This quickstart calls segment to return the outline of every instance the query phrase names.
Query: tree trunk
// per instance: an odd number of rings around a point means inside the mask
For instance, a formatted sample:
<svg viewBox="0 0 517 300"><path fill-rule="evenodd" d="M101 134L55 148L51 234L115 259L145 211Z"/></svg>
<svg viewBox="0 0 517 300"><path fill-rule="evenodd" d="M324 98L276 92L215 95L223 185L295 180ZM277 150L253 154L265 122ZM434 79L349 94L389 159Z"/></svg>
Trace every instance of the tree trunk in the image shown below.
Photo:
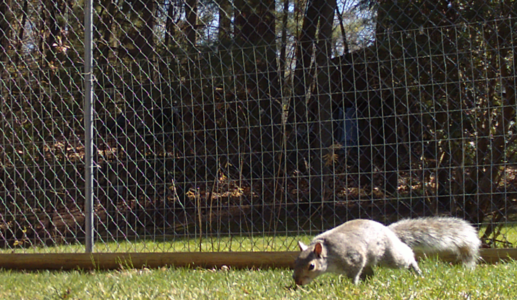
<svg viewBox="0 0 517 300"><path fill-rule="evenodd" d="M190 49L194 49L196 46L196 40L197 32L196 28L198 16L198 0L186 0L185 4L186 22L185 34L187 42L187 47Z"/></svg>
<svg viewBox="0 0 517 300"><path fill-rule="evenodd" d="M110 43L113 32L112 23L113 25L113 17L115 13L115 8L112 0L104 0L101 5L102 8L99 17L100 21L95 27L98 33L98 36L103 37L99 43L98 50L97 63L101 68L105 68L109 61L109 55L111 47ZM109 74L109 72L101 72L102 75ZM109 82L109 80L101 80L98 82Z"/></svg>
<svg viewBox="0 0 517 300"><path fill-rule="evenodd" d="M293 105L294 111L289 120L290 122L303 123L307 120L307 92L309 91L314 79L314 73L311 69L311 60L314 54L313 48L315 39L319 15L319 3L315 0L308 0L306 14L303 21L302 31L298 39L296 47L296 62L297 62L294 79L295 88L294 86L295 97ZM302 128L297 128L305 132L308 130ZM297 132L298 134L302 134L302 132Z"/></svg>
<svg viewBox="0 0 517 300"><path fill-rule="evenodd" d="M9 37L11 29L11 0L0 0L0 61L8 60L8 54L7 54L9 47Z"/></svg>
<svg viewBox="0 0 517 300"><path fill-rule="evenodd" d="M142 190L146 164L145 152L141 150L150 148L146 144L146 138L150 133L149 128L140 124L152 118L153 106L153 83L155 79L154 67L153 63L155 52L154 48L155 0L134 0L133 5L133 10L129 13L134 14L134 19L141 20L142 25L134 31L134 36L128 40L132 43L134 60L131 66L132 74L136 75L129 85L130 89L126 89L125 98L127 104L125 113L129 124L126 129L135 130L130 133L126 131L126 134L119 138L119 143L123 146L126 151L126 169L124 181L130 192L129 197L136 199L141 195L145 194ZM137 208L134 210L135 216L140 213ZM124 199L125 202L130 199Z"/></svg>
<svg viewBox="0 0 517 300"><path fill-rule="evenodd" d="M319 3L315 0L308 0L306 12L304 16L301 33L296 44L296 68L293 81L294 89L293 99L289 107L288 123L287 130L291 135L286 146L288 152L286 157L288 164L293 165L303 172L307 172L306 168L308 156L309 146L308 136L309 132L309 128L307 124L309 120L308 115L308 100L309 92L314 84L315 76L315 72L311 65L311 61L314 54L314 46L319 15ZM301 10L301 6L297 9Z"/></svg>
<svg viewBox="0 0 517 300"><path fill-rule="evenodd" d="M21 25L19 29L17 44L16 50L15 63L17 63L20 61L22 50L24 36L25 28L28 16L29 11L28 10L28 0L25 0L23 5L22 12L22 20Z"/></svg>
<svg viewBox="0 0 517 300"><path fill-rule="evenodd" d="M252 177L271 177L277 174L277 155L280 148L282 107L280 103L280 92L276 51L275 14L275 1L271 0L263 1L258 0L250 1L237 0L235 4L235 39L239 49L236 56L239 61L235 62L236 83L238 90L242 91L241 97L245 97L251 130L249 134L249 138L245 138L251 151L250 169Z"/></svg>
<svg viewBox="0 0 517 300"><path fill-rule="evenodd" d="M285 78L287 55L287 34L288 20L289 0L284 0L283 12L282 19L281 41L280 60L279 70L280 74L280 81L281 85L285 85Z"/></svg>
<svg viewBox="0 0 517 300"><path fill-rule="evenodd" d="M47 17L45 21L45 30L47 34L45 42L45 56L47 64L54 64L56 57L56 48L58 41L58 36L60 35L61 31L57 16L58 12L58 7L60 4L59 0L48 0L45 2L45 8L47 12Z"/></svg>
<svg viewBox="0 0 517 300"><path fill-rule="evenodd" d="M219 21L218 36L220 44L224 44L231 40L231 21L233 13L232 12L232 8L231 3L227 0L219 0ZM223 50L230 50L228 49L220 49Z"/></svg>
<svg viewBox="0 0 517 300"><path fill-rule="evenodd" d="M315 138L311 144L313 150L311 150L313 162L311 162L312 172L311 189L310 193L311 197L310 201L314 203L323 203L325 200L325 194L331 173L328 166L332 164L330 160L334 153L330 151L333 141L332 95L330 89L329 84L331 77L329 73L331 69L332 43L332 33L333 29L334 13L336 9L336 0L327 0L325 4L321 4L319 11L319 20L318 41L316 51L317 85L315 99L317 99L316 110L312 112L318 125L314 127L314 132Z"/></svg>
<svg viewBox="0 0 517 300"><path fill-rule="evenodd" d="M172 42L175 34L175 29L176 17L177 13L176 8L172 1L169 1L169 5L167 9L166 27L165 38L165 46L167 47L174 46L174 45L170 43Z"/></svg>

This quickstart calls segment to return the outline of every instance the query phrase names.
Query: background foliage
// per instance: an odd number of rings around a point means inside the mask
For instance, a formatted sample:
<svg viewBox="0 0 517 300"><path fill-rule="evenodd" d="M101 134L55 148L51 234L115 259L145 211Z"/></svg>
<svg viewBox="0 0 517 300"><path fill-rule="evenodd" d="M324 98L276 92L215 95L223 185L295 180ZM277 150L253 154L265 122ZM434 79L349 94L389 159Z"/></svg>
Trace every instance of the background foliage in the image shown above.
<svg viewBox="0 0 517 300"><path fill-rule="evenodd" d="M304 0L214 0L103 0L94 2L95 111L96 227L99 242L151 238L165 240L182 236L273 235L320 231L352 218L370 218L388 222L408 216L444 214L458 216L485 227L483 239L488 246L509 245L499 227L512 221L516 206L515 188L516 28L517 1L409 0L398 1ZM83 66L84 47L83 0L0 0L0 86L1 102L0 245L7 248L31 245L82 242L84 234Z"/></svg>

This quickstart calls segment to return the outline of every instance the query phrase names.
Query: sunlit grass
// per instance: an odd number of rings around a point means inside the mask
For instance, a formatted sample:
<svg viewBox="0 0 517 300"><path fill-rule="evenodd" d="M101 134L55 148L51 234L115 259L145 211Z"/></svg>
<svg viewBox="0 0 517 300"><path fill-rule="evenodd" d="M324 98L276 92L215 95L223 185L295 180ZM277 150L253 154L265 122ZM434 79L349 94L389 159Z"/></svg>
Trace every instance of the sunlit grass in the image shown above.
<svg viewBox="0 0 517 300"><path fill-rule="evenodd" d="M496 240L497 240L498 247L505 248L513 248L517 247L517 225L515 224L510 224L512 225L507 225L500 228L500 230ZM480 238L486 230L486 226L484 226L479 230Z"/></svg>
<svg viewBox="0 0 517 300"><path fill-rule="evenodd" d="M298 236L259 236L251 238L246 236L222 237L215 238L215 237L167 240L156 240L146 239L131 241L126 240L105 242L96 241L94 248L95 252L211 252L234 251L294 251L298 249L297 242L300 239L308 243L313 236L300 235ZM85 247L81 244L71 244L51 247L40 246L30 247L16 247L0 250L0 253L75 253L84 252Z"/></svg>
<svg viewBox="0 0 517 300"><path fill-rule="evenodd" d="M155 270L141 269L128 269L108 272L104 271L83 272L79 271L65 272L44 271L29 273L9 271L0 271L0 281L2 285L0 292L0 299L244 299L434 299L517 299L516 282L517 262L492 265L480 265L473 271L467 271L460 266L454 266L434 260L425 260L420 265L425 277L419 277L409 271L377 268L375 277L355 287L346 277L330 274L321 276L309 285L296 289L292 287L291 271L286 269L264 270L220 270L160 268Z"/></svg>
<svg viewBox="0 0 517 300"><path fill-rule="evenodd" d="M150 237L137 239L122 239L117 241L105 239L96 239L94 248L95 252L208 252L235 251L298 251L297 241L301 240L308 243L317 232L311 235L292 235L262 236L258 235L252 236L245 235L241 236L206 236L187 238L179 238L158 236L154 238ZM33 247L25 245L25 247L17 246L11 246L10 248L0 249L0 253L77 253L84 252L85 248L83 244L67 244L49 247L37 245ZM517 225L502 227L498 240L499 245L505 245L509 248L517 247ZM480 229L480 237L484 233L485 227Z"/></svg>

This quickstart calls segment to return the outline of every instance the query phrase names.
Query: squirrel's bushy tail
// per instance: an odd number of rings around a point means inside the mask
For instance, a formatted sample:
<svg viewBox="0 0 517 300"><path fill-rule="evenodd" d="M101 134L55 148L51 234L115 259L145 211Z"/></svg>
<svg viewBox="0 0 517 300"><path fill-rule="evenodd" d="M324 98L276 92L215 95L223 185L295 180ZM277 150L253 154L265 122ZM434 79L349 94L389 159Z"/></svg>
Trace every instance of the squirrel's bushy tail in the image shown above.
<svg viewBox="0 0 517 300"><path fill-rule="evenodd" d="M458 218L448 217L432 217L428 218L406 219L387 226L395 232L400 239L414 250L419 251L425 254L452 254L456 256L458 261L462 262L468 268L475 268L479 255L479 250L481 243L476 230L469 222Z"/></svg>

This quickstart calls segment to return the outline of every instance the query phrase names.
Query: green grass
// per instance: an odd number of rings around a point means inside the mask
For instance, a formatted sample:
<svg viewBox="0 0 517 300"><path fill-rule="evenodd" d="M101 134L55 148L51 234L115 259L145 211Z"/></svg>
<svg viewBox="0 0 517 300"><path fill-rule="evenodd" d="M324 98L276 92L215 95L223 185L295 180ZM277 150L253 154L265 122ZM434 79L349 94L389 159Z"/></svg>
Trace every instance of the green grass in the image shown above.
<svg viewBox="0 0 517 300"><path fill-rule="evenodd" d="M212 252L235 251L298 251L297 241L301 239L308 244L313 236L301 235L298 236L259 236L252 238L246 236L211 238L210 237L201 239L197 238L186 239L162 240L144 240L130 241L106 242L96 241L94 251L97 252L188 252ZM71 244L69 245L61 245L50 247L45 246L25 247L14 247L6 249L0 249L0 253L77 253L84 252L84 245L78 244Z"/></svg>
<svg viewBox="0 0 517 300"><path fill-rule="evenodd" d="M7 271L0 271L0 299L241 299L245 298L256 299L410 299L517 299L516 283L517 262L503 263L495 265L480 265L473 271L466 271L460 266L454 266L434 260L421 261L420 266L424 273L423 279L409 271L377 268L375 277L355 287L346 277L330 274L323 275L310 284L301 288L293 288L290 270L279 269L273 270L219 270L163 268L154 270L142 269L129 269L108 272L103 271L85 272L78 271L68 272L42 271L30 273Z"/></svg>
<svg viewBox="0 0 517 300"><path fill-rule="evenodd" d="M191 239L158 236L154 239L150 238L144 238L136 240L121 240L117 241L109 240L95 240L95 252L200 252L243 251L298 251L297 241L301 240L307 243L320 231L316 231L311 235L292 235L262 236L258 235L252 236L235 236L231 237L227 236L215 237L206 236ZM38 245L31 248L30 243L25 243L23 247L19 245L4 249L0 249L0 253L75 253L84 252L84 245L76 244L61 245L48 247ZM498 247L517 247L517 225L513 224L502 227L501 234L498 238ZM485 228L480 228L480 237L484 233Z"/></svg>

